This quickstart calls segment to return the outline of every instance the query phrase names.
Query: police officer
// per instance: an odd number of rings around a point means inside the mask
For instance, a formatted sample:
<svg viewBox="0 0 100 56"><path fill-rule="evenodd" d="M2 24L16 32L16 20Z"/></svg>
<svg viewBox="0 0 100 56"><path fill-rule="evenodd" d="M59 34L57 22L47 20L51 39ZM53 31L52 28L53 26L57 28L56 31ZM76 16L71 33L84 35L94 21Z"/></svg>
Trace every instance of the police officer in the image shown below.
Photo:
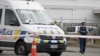
<svg viewBox="0 0 100 56"><path fill-rule="evenodd" d="M82 22L81 25L78 30L78 34L81 35L88 35L88 30L86 26L85 27L85 22ZM80 48L80 53L83 54L85 53L86 43L86 38L79 38Z"/></svg>

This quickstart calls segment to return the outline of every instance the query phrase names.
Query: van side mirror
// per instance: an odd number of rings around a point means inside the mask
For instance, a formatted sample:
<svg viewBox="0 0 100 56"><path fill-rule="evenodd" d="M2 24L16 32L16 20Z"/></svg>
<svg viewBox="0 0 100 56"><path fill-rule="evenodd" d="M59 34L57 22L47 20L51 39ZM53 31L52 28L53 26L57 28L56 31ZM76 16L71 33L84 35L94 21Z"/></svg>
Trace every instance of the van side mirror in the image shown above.
<svg viewBox="0 0 100 56"><path fill-rule="evenodd" d="M19 21L15 19L11 19L10 21L10 25L13 26L20 26L19 22L17 22Z"/></svg>

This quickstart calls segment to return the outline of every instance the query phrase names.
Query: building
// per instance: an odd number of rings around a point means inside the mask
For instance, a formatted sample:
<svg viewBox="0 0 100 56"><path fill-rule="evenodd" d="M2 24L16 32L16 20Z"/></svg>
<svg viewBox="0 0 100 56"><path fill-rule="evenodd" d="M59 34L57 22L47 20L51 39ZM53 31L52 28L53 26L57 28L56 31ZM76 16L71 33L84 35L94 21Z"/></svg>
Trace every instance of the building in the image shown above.
<svg viewBox="0 0 100 56"><path fill-rule="evenodd" d="M74 23L79 23L83 21L87 22L89 25L94 25L92 24L96 25L94 24L100 24L100 0L35 0L37 1L43 5L47 10L47 11L49 14L51 18L57 20L59 22L62 20L63 23L73 23L76 24Z"/></svg>

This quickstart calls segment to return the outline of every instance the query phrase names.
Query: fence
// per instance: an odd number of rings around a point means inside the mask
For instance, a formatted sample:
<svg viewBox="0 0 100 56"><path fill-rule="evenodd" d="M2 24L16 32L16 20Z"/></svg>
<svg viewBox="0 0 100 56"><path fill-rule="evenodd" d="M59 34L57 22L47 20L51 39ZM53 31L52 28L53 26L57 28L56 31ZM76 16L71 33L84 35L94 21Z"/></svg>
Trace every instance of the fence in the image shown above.
<svg viewBox="0 0 100 56"><path fill-rule="evenodd" d="M94 26L98 28L97 30L98 32L100 29L99 30L100 26L100 21L99 23L100 20L91 20L87 19L89 20L83 19L65 19L61 18L56 20L58 25L62 28L65 32L67 32L66 27L69 26L79 26L80 24L80 22L86 22L87 24L86 25L90 26ZM93 46L97 40L91 38L90 41ZM99 31L98 33L96 34L91 34L94 35L100 35ZM73 40L69 39L71 40L68 41L75 41ZM94 33L96 32L91 32ZM66 33L66 34L67 34L68 33Z"/></svg>

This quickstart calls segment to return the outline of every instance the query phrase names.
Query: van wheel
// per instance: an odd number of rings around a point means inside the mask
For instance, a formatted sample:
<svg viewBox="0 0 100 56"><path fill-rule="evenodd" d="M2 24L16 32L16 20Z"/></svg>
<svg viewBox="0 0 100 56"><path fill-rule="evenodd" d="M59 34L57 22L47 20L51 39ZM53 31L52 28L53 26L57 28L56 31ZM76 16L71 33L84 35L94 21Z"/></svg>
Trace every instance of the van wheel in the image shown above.
<svg viewBox="0 0 100 56"><path fill-rule="evenodd" d="M0 50L0 55L3 51L4 50Z"/></svg>
<svg viewBox="0 0 100 56"><path fill-rule="evenodd" d="M53 52L49 53L50 55L51 56L61 56L62 52Z"/></svg>
<svg viewBox="0 0 100 56"><path fill-rule="evenodd" d="M15 47L15 54L17 55L21 55L26 56L27 55L28 56L29 52L26 50L26 46L24 42L20 41L20 43L19 41Z"/></svg>

